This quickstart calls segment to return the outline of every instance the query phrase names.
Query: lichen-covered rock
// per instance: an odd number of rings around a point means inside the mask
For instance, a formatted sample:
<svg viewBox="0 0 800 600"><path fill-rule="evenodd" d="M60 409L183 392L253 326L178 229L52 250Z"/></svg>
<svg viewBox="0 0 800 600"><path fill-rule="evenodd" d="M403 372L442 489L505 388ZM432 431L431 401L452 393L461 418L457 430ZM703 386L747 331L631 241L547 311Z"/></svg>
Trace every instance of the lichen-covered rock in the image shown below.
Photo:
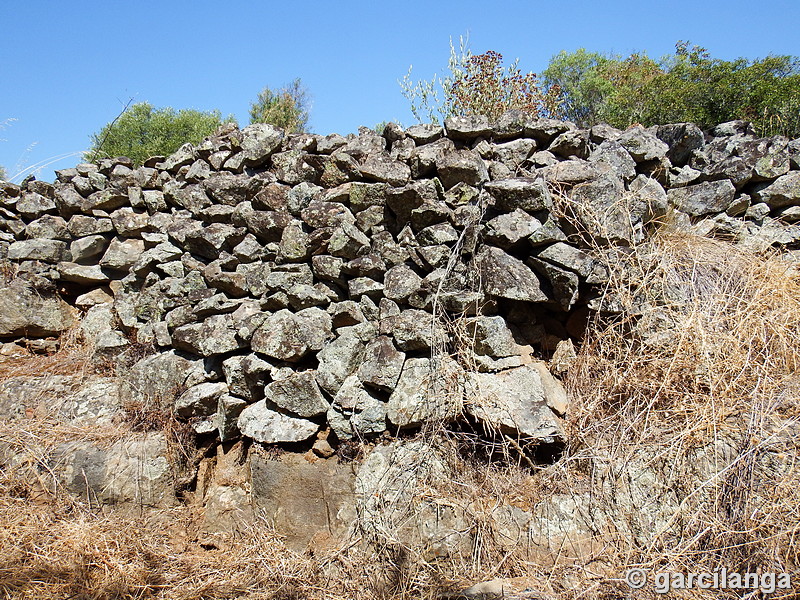
<svg viewBox="0 0 800 600"><path fill-rule="evenodd" d="M265 400L261 400L243 409L239 416L237 423L241 434L261 443L299 442L308 439L319 430L319 425L309 420L290 416L268 408Z"/></svg>
<svg viewBox="0 0 800 600"><path fill-rule="evenodd" d="M200 323L189 324L176 328L172 335L173 344L177 348L202 356L210 356L228 353L246 347L245 343L238 335L238 327L231 314L218 314L210 316Z"/></svg>
<svg viewBox="0 0 800 600"><path fill-rule="evenodd" d="M509 211L521 209L529 213L552 209L552 199L548 188L544 180L525 177L519 177L490 182L483 187L495 200L495 204L498 209Z"/></svg>
<svg viewBox="0 0 800 600"><path fill-rule="evenodd" d="M667 193L669 202L679 210L692 216L697 216L725 211L732 202L736 191L734 186L728 179L718 181L710 181L675 189L670 189Z"/></svg>
<svg viewBox="0 0 800 600"><path fill-rule="evenodd" d="M317 354L319 365L316 372L316 378L319 386L331 394L337 393L345 379L356 371L363 362L365 348L365 344L357 335L345 328L341 330L338 337L324 346Z"/></svg>
<svg viewBox="0 0 800 600"><path fill-rule="evenodd" d="M564 440L564 432L561 422L548 405L544 386L539 372L529 365L497 373L468 373L466 388L466 408L467 412L490 428L516 438L528 438L543 443L551 443Z"/></svg>
<svg viewBox="0 0 800 600"><path fill-rule="evenodd" d="M11 260L25 261L28 260L36 260L51 263L57 263L63 260L68 254L68 247L66 242L59 240L41 239L35 239L18 241L11 243L8 247L8 252L7 257Z"/></svg>
<svg viewBox="0 0 800 600"><path fill-rule="evenodd" d="M406 361L397 384L389 399L387 407L387 415L390 422L397 427L404 428L418 426L429 420L438 420L447 421L459 414L463 403L464 385L464 372L456 362L445 356L433 359L423 358L411 358Z"/></svg>
<svg viewBox="0 0 800 600"><path fill-rule="evenodd" d="M280 408L300 417L309 418L325 414L331 406L321 393L315 379L315 373L311 371L304 371L292 374L267 385L265 389L265 398Z"/></svg>
<svg viewBox="0 0 800 600"><path fill-rule="evenodd" d="M364 355L361 365L356 372L360 381L366 385L388 391L394 389L401 372L405 358L405 353L397 351L391 339L386 336L379 336L367 345L364 351Z"/></svg>
<svg viewBox="0 0 800 600"><path fill-rule="evenodd" d="M500 249L489 246L483 246L475 257L476 266L481 275L483 285L486 293L499 297L530 302L544 302L548 299L541 288L539 280L535 273L521 261L509 255Z"/></svg>
<svg viewBox="0 0 800 600"><path fill-rule="evenodd" d="M58 335L69 328L75 323L77 315L75 309L71 307L52 290L44 290L21 278L16 278L0 289L0 337L10 337L27 336L44 337Z"/></svg>

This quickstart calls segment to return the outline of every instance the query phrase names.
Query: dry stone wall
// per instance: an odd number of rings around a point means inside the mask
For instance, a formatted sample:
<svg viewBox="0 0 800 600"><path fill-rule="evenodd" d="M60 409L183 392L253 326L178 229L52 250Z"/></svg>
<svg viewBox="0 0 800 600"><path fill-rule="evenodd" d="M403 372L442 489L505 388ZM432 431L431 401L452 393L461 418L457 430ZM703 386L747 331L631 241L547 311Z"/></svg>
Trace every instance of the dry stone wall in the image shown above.
<svg viewBox="0 0 800 600"><path fill-rule="evenodd" d="M307 443L326 456L333 442L464 419L534 445L559 443L568 402L563 389L539 358L549 358L556 348L579 338L591 313L610 309L599 302L610 271L595 250L632 247L661 225L727 238L761 250L775 245L791 256L800 238L800 140L755 138L746 122L725 123L706 133L688 123L620 131L603 125L585 129L512 111L492 124L482 117L452 118L439 125L387 126L381 134L363 128L358 135L287 135L268 124L224 129L196 146L186 144L170 157L154 157L138 168L123 157L58 171L55 184L31 180L20 186L0 182L0 246L6 278L0 297L0 338L44 351L55 348L58 335L78 323L100 356L111 356L127 367L121 380L120 400L156 404L191 422L197 433L231 441L242 436L263 443ZM153 352L134 361L144 345Z"/></svg>

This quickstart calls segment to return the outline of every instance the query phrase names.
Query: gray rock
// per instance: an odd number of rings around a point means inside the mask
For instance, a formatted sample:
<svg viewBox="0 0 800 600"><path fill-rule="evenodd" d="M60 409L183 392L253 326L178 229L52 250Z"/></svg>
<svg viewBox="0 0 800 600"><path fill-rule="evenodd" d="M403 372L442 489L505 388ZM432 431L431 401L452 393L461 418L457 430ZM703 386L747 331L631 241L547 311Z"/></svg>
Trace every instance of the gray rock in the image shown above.
<svg viewBox="0 0 800 600"><path fill-rule="evenodd" d="M175 401L174 407L177 414L185 418L209 416L215 413L217 409L219 399L223 394L227 394L229 390L227 384L223 382L206 382L191 387L180 395Z"/></svg>
<svg viewBox="0 0 800 600"><path fill-rule="evenodd" d="M537 251L533 254L538 258L579 274L584 279L591 278L597 267L599 266L597 261L586 253L565 243L559 242ZM591 281L595 284L599 281Z"/></svg>
<svg viewBox="0 0 800 600"><path fill-rule="evenodd" d="M444 126L448 137L455 140L467 141L490 134L492 130L488 118L484 115L471 115L467 116L458 116L448 117L445 121Z"/></svg>
<svg viewBox="0 0 800 600"><path fill-rule="evenodd" d="M658 138L654 132L645 129L640 126L630 128L620 135L616 140L621 145L626 148L633 158L638 162L654 160L665 157L670 148L669 146Z"/></svg>
<svg viewBox="0 0 800 600"><path fill-rule="evenodd" d="M389 399L387 407L387 415L390 422L397 427L404 428L418 426L429 420L448 421L460 413L463 401L464 385L464 373L457 363L448 357L438 357L433 360L425 358L411 358L406 361L397 384Z"/></svg>
<svg viewBox="0 0 800 600"><path fill-rule="evenodd" d="M145 246L144 241L137 239L126 239L115 237L110 243L99 263L100 266L106 268L116 271L127 271L137 262L140 256L144 252Z"/></svg>
<svg viewBox="0 0 800 600"><path fill-rule="evenodd" d="M503 317L497 316L493 317L483 316L470 318L465 321L466 328L473 350L478 354L497 358L501 358L518 355L521 351Z"/></svg>
<svg viewBox="0 0 800 600"><path fill-rule="evenodd" d="M202 360L190 360L177 354L174 350L145 357L137 362L119 377L119 393L120 401L123 405L127 404L164 409L171 408L175 399L179 393L190 387L208 380L208 375L204 369Z"/></svg>
<svg viewBox="0 0 800 600"><path fill-rule="evenodd" d="M524 177L489 182L483 188L494 198L496 207L501 210L510 211L521 209L530 213L552 209L552 201L550 193L544 180Z"/></svg>
<svg viewBox="0 0 800 600"><path fill-rule="evenodd" d="M316 423L305 419L293 417L277 412L268 408L264 399L244 408L238 417L238 427L242 435L261 443L299 442L307 439L314 435L320 429Z"/></svg>
<svg viewBox="0 0 800 600"><path fill-rule="evenodd" d="M201 191L209 197L219 203L226 205L235 206L241 202L247 201L251 199L254 193L255 183L253 179L244 174L216 173L203 181ZM196 204L196 208L202 208L206 203L202 201Z"/></svg>
<svg viewBox="0 0 800 600"><path fill-rule="evenodd" d="M334 227L342 223L355 223L355 218L352 213L345 205L338 202L329 202L316 200L312 200L301 212L301 220L312 228L330 227Z"/></svg>
<svg viewBox="0 0 800 600"><path fill-rule="evenodd" d="M426 143L414 149L409 160L411 167L413 177L416 178L426 177L432 175L436 169L437 164L442 160L445 155L454 151L455 147L452 140L446 138L442 138L430 143Z"/></svg>
<svg viewBox="0 0 800 600"><path fill-rule="evenodd" d="M564 132L556 137L551 143L548 150L554 154L567 158L573 156L583 159L587 158L589 153L589 131L585 129L577 129Z"/></svg>
<svg viewBox="0 0 800 600"><path fill-rule="evenodd" d="M525 240L542 227L542 223L521 209L517 209L511 212L499 215L486 223L484 237L490 243L505 249L512 247Z"/></svg>
<svg viewBox="0 0 800 600"><path fill-rule="evenodd" d="M221 442L226 442L240 437L240 432L238 426L238 419L241 413L247 405L246 401L242 399L228 394L225 394L219 397L216 414L216 421L219 437Z"/></svg>
<svg viewBox="0 0 800 600"><path fill-rule="evenodd" d="M57 207L56 203L53 199L34 192L27 192L18 200L15 206L16 210L19 214L27 219L37 218L46 213L55 211Z"/></svg>
<svg viewBox="0 0 800 600"><path fill-rule="evenodd" d="M668 190L667 194L669 202L679 210L692 216L697 216L714 213L724 212L732 202L736 191L734 186L730 181L722 180L721 181L703 182L699 184Z"/></svg>
<svg viewBox="0 0 800 600"><path fill-rule="evenodd" d="M58 272L62 280L87 285L101 285L108 282L111 279L103 271L99 265L81 265L69 262L62 262L57 265Z"/></svg>
<svg viewBox="0 0 800 600"><path fill-rule="evenodd" d="M25 229L25 233L28 238L39 238L56 239L66 241L70 241L70 236L67 230L67 225L65 220L61 216L43 215L29 223Z"/></svg>
<svg viewBox="0 0 800 600"><path fill-rule="evenodd" d="M245 127L241 132L242 136L241 143L241 153L245 164L252 166L257 166L266 162L273 153L279 149L284 136L284 132L278 128L269 124L257 123Z"/></svg>
<svg viewBox="0 0 800 600"><path fill-rule="evenodd" d="M384 278L384 287L383 289L385 297L400 302L406 301L411 295L420 291L422 282L422 278L413 271L409 266L403 264L392 267L386 272Z"/></svg>
<svg viewBox="0 0 800 600"><path fill-rule="evenodd" d="M304 260L309 255L309 235L303 231L302 222L294 220L284 228L279 245L279 255L282 260L286 262L295 262Z"/></svg>
<svg viewBox="0 0 800 600"><path fill-rule="evenodd" d="M448 189L461 182L471 185L478 185L488 180L489 176L485 162L477 153L471 150L463 149L450 152L435 161L439 178L443 186Z"/></svg>
<svg viewBox="0 0 800 600"><path fill-rule="evenodd" d="M165 170L172 172L177 172L181 167L190 165L197 157L197 153L194 147L191 143L185 143L177 150L163 161L161 167Z"/></svg>
<svg viewBox="0 0 800 600"><path fill-rule="evenodd" d="M753 196L757 200L767 204L772 208L782 208L788 206L793 206L800 205L800 172L794 171L778 177L774 182L754 192Z"/></svg>
<svg viewBox="0 0 800 600"><path fill-rule="evenodd" d="M345 258L349 260L368 253L370 248L370 242L366 235L351 224L347 223L342 223L333 230L328 245L328 250L331 255Z"/></svg>
<svg viewBox="0 0 800 600"><path fill-rule="evenodd" d="M550 443L564 439L563 425L547 404L545 389L539 371L531 366L524 366L497 373L471 373L467 375L466 394L466 409L468 413L495 431L518 438L527 438L544 443Z"/></svg>
<svg viewBox="0 0 800 600"><path fill-rule="evenodd" d="M100 255L106 250L108 243L107 238L101 235L91 235L74 240L70 245L70 254L73 261L78 262Z"/></svg>
<svg viewBox="0 0 800 600"><path fill-rule="evenodd" d="M243 228L238 228L228 224L213 223L205 227L192 231L186 235L184 244L186 249L204 258L215 259L219 257L221 252L230 252L244 237L247 231Z"/></svg>
<svg viewBox="0 0 800 600"><path fill-rule="evenodd" d="M396 218L398 226L409 222L415 211L427 203L435 204L439 204L439 195L435 183L429 180L422 180L413 182L406 186L387 190L385 203L389 207Z"/></svg>
<svg viewBox="0 0 800 600"><path fill-rule="evenodd" d="M356 373L360 381L366 385L388 391L394 389L402 370L405 359L405 353L397 351L391 339L386 336L380 336L368 344L364 351L364 358Z"/></svg>
<svg viewBox="0 0 800 600"><path fill-rule="evenodd" d="M397 315L381 319L380 328L382 333L393 337L398 348L403 351L410 351L429 350L439 344L444 344L446 340L446 334L440 323L435 319L431 313L422 310L408 309Z"/></svg>
<svg viewBox="0 0 800 600"><path fill-rule="evenodd" d="M571 159L553 164L542 169L538 172L550 183L562 186L569 186L586 182L590 182L602 176L608 172L608 166L601 164L597 164L578 159Z"/></svg>
<svg viewBox="0 0 800 600"><path fill-rule="evenodd" d="M98 234L109 233L114 232L113 224L109 218L97 218L84 215L73 215L67 223L67 228L70 234L77 238Z"/></svg>
<svg viewBox="0 0 800 600"><path fill-rule="evenodd" d="M501 250L490 246L483 246L475 257L475 263L482 280L486 293L494 296L529 302L547 302L547 297L541 289L539 279L522 261L512 257Z"/></svg>
<svg viewBox="0 0 800 600"><path fill-rule="evenodd" d="M394 186L401 186L407 184L411 177L411 170L408 165L384 155L371 155L361 167L361 174L368 180L378 182L384 182Z"/></svg>
<svg viewBox="0 0 800 600"><path fill-rule="evenodd" d="M319 331L309 330L304 330L302 325L314 323L310 320L298 320L297 316L288 310L284 309L269 316L253 334L251 341L251 346L254 351L278 359L293 362L299 360L309 352L311 343L330 334L330 324L326 329L324 324L319 325ZM330 323L330 316L323 312L327 318ZM319 343L319 349L324 345ZM305 309L309 310L320 310L318 309Z"/></svg>
<svg viewBox="0 0 800 600"><path fill-rule="evenodd" d="M127 194L113 188L93 192L88 198L82 200L81 205L81 209L85 214L95 210L111 211L125 206L129 200Z"/></svg>
<svg viewBox="0 0 800 600"><path fill-rule="evenodd" d="M271 211L257 211L251 210L242 213L241 223L260 241L265 243L276 242L281 239L283 230L293 220L291 216L285 212Z"/></svg>
<svg viewBox="0 0 800 600"><path fill-rule="evenodd" d="M601 168L606 165L609 168L619 177L625 180L633 179L636 175L636 163L628 152L617 140L611 141L604 141L594 150L588 158L589 162Z"/></svg>
<svg viewBox="0 0 800 600"><path fill-rule="evenodd" d="M356 376L351 376L346 378L336 394L332 405L328 413L328 421L336 435L341 440L351 439L355 436L377 434L383 432L386 428L386 404L370 395Z"/></svg>
<svg viewBox="0 0 800 600"><path fill-rule="evenodd" d="M525 130L525 136L533 138L538 142L540 146L545 147L557 136L571 129L575 128L574 124L555 119L543 118L531 120L526 123Z"/></svg>
<svg viewBox="0 0 800 600"><path fill-rule="evenodd" d="M55 190L54 201L60 213L66 215L74 214L81 211L84 201L84 197L70 185L57 184ZM87 195L91 194L92 190L87 181L87 186L85 191Z"/></svg>
<svg viewBox="0 0 800 600"><path fill-rule="evenodd" d="M703 132L697 125L690 123L679 123L675 124L661 125L656 128L656 136L668 145L669 149L666 156L674 166L685 166L694 150L700 150L704 147L705 143Z"/></svg>
<svg viewBox="0 0 800 600"><path fill-rule="evenodd" d="M311 371L303 371L271 383L265 387L265 398L282 409L300 417L309 418L326 414L331 405L323 396L315 380L315 373Z"/></svg>
<svg viewBox="0 0 800 600"><path fill-rule="evenodd" d="M524 135L526 128L530 122L530 117L527 112L520 110L512 109L505 112L491 124L491 131L493 139L497 140L512 139Z"/></svg>
<svg viewBox="0 0 800 600"><path fill-rule="evenodd" d="M578 298L580 280L574 272L556 266L548 262L531 257L526 261L550 283L550 292L562 310L567 311L573 307Z"/></svg>
<svg viewBox="0 0 800 600"><path fill-rule="evenodd" d="M228 353L246 346L245 342L237 335L238 328L233 317L229 314L211 315L201 323L194 323L176 328L173 333L173 343L175 347L202 356L210 356Z"/></svg>
<svg viewBox="0 0 800 600"><path fill-rule="evenodd" d="M23 261L27 260L36 261L36 260L49 263L56 263L64 259L68 254L67 243L60 240L40 239L23 240L11 243L8 247L7 259Z"/></svg>
<svg viewBox="0 0 800 600"><path fill-rule="evenodd" d="M333 395L337 393L345 379L356 371L363 362L366 344L354 334L344 328L339 336L324 346L317 354L319 364L316 375L317 382L321 388ZM337 319L334 317L334 326Z"/></svg>
<svg viewBox="0 0 800 600"><path fill-rule="evenodd" d="M570 198L580 221L589 233L599 241L616 242L630 244L639 238L638 227L641 222L641 215L632 215L624 194L624 189L622 181L614 176L607 175L594 180L576 185L570 193Z"/></svg>
<svg viewBox="0 0 800 600"><path fill-rule="evenodd" d="M149 215L145 212L135 212L131 207L123 207L111 213L110 217L115 228L118 234L123 237L137 237L149 229Z"/></svg>
<svg viewBox="0 0 800 600"><path fill-rule="evenodd" d="M18 277L0 289L0 337L12 337L25 336L44 337L57 335L71 327L76 321L76 311L53 292L35 288L31 283Z"/></svg>
<svg viewBox="0 0 800 600"><path fill-rule="evenodd" d="M444 135L444 129L439 125L430 123L428 124L419 124L411 126L406 129L406 133L417 145L427 144L437 140Z"/></svg>

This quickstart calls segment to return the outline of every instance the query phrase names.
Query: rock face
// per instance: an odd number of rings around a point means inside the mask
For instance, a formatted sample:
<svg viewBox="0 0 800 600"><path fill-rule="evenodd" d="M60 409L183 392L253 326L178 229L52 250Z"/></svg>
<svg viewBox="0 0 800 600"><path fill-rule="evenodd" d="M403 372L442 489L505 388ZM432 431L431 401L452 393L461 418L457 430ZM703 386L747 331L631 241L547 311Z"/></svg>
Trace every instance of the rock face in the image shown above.
<svg viewBox="0 0 800 600"><path fill-rule="evenodd" d="M599 259L598 247L623 252L663 225L732 237L737 243L794 250L800 243L799 139L755 138L743 123L724 124L707 133L688 123L620 131L604 125L586 129L513 111L492 122L484 117L451 118L441 126L387 127L382 136L366 129L353 136L288 135L269 124L227 128L196 146L190 144L138 168L122 157L60 171L54 185L34 181L0 186L0 249L5 277L0 300L0 338L48 346L34 338L57 336L75 324L79 311L86 311L81 330L105 356L128 359L143 347L151 353L130 365L120 378L119 397L123 403L173 410L201 436L218 435L228 443L243 437L265 444L313 444L313 435L329 432L341 441L469 418L496 432L542 444L561 441L568 400L559 382L529 359L581 336L580 325L594 310L611 273Z"/></svg>

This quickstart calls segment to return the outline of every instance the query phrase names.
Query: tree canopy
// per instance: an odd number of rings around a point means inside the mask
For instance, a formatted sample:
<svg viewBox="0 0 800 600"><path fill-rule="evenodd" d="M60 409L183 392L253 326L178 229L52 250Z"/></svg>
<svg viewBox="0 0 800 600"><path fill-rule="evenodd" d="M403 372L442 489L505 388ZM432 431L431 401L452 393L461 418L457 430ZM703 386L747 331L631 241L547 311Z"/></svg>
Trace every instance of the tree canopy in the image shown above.
<svg viewBox="0 0 800 600"><path fill-rule="evenodd" d="M191 109L184 109L177 111L170 107L156 108L146 102L132 105L116 119L91 136L91 147L84 157L89 161L95 161L105 157L126 156L133 160L136 165L143 163L150 156L169 155L187 142L196 144L211 134L225 122L236 120L231 114L224 122L219 111L203 112Z"/></svg>
<svg viewBox="0 0 800 600"><path fill-rule="evenodd" d="M255 102L250 105L250 123L268 123L284 129L288 133L303 132L307 129L310 115L309 102L309 94L301 79L297 78L288 85L276 90L266 87L260 92Z"/></svg>
<svg viewBox="0 0 800 600"><path fill-rule="evenodd" d="M553 57L543 74L545 85L559 94L560 109L565 117L583 126L604 122L621 128L637 123L647 126L662 123L689 121L707 128L722 122L738 119L750 120L759 135L783 134L792 137L800 136L800 60L792 56L771 56L755 60L741 58L730 61L713 58L705 48L679 41L675 53L655 60L642 53L634 53L627 57L594 53L581 49L571 53L563 52Z"/></svg>

